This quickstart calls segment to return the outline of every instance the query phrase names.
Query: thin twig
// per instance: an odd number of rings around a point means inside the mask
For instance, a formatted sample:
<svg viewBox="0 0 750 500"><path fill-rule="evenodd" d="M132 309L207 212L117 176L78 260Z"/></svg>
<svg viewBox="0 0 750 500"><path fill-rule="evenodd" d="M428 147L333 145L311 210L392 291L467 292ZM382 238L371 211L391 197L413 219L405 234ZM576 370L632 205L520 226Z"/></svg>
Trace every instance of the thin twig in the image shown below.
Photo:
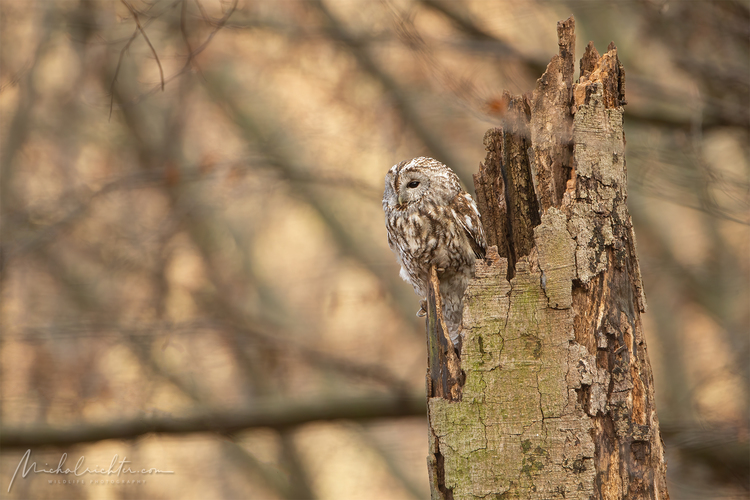
<svg viewBox="0 0 750 500"><path fill-rule="evenodd" d="M188 60L188 63L205 49L219 30L221 30L234 12L238 4L238 0L234 0L234 1L231 7L219 21L215 23L215 29L211 32L207 38L195 51L190 53ZM199 0L196 0L196 2L203 13L202 7L200 4Z"/></svg>
<svg viewBox="0 0 750 500"><path fill-rule="evenodd" d="M309 4L323 16L324 34L334 40L342 40L346 48L355 58L360 68L378 81L383 87L387 95L392 99L394 106L404 123L408 125L427 148L432 156L440 159L447 164L454 165L460 164L449 148L445 147L445 142L439 135L432 132L421 118L419 112L398 83L392 76L382 69L367 47L363 45L349 35L344 25L335 17L321 0L310 0Z"/></svg>
<svg viewBox="0 0 750 500"><path fill-rule="evenodd" d="M50 241L61 231L72 224L81 217L87 213L94 200L116 190L136 188L154 182L162 181L165 175L162 171L150 172L124 176L116 179L106 184L98 190L88 195L86 199L69 212L57 222L44 227L30 236L24 241L9 248L6 258L10 260L11 256L22 255L29 253Z"/></svg>
<svg viewBox="0 0 750 500"><path fill-rule="evenodd" d="M239 0L234 0L232 7L227 12L220 20L216 22L206 17L201 5L198 3L205 21L209 24L215 26L215 29L210 33L205 41L193 51L187 37L186 27L182 19L180 28L183 33L184 38L189 51L185 65L176 73L164 80L163 84L169 83L187 73L193 65L193 60L206 48L218 31L222 29L226 24L229 18L236 9ZM150 96L159 90L159 85L143 93L132 100L131 103L137 103Z"/></svg>
<svg viewBox="0 0 750 500"><path fill-rule="evenodd" d="M32 66L31 61L27 60L17 72L6 82L0 86L0 94L7 88L17 85L22 79L30 70Z"/></svg>
<svg viewBox="0 0 750 500"><path fill-rule="evenodd" d="M187 4L187 0L182 0L180 20L180 31L185 44L188 49L188 53L192 54L193 50L188 37L186 22ZM189 56L187 64L191 63L191 59Z"/></svg>
<svg viewBox="0 0 750 500"><path fill-rule="evenodd" d="M165 82L163 69L156 51L149 39L145 31L141 25L139 19L138 15L135 9L125 0L121 0L121 3L123 3L133 15L137 28L140 32L144 38L151 50L154 56L160 72L161 84L161 90L164 91Z"/></svg>
<svg viewBox="0 0 750 500"><path fill-rule="evenodd" d="M200 1L201 0L195 0L195 2L204 20L207 24L212 25L215 23L206 12Z"/></svg>
<svg viewBox="0 0 750 500"><path fill-rule="evenodd" d="M136 27L136 29L129 39L126 44L120 52L118 63L116 67L115 72L110 88L110 103L109 118L111 121L112 110L113 112L114 94L114 87L118 77L124 55L127 51L131 44L138 35L139 30Z"/></svg>

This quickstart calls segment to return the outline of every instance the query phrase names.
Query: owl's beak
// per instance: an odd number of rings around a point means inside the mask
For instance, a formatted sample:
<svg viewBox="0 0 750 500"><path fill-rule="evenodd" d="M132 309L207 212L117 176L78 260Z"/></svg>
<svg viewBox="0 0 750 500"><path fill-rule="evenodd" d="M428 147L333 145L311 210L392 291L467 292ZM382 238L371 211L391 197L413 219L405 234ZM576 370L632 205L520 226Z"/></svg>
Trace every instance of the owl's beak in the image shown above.
<svg viewBox="0 0 750 500"><path fill-rule="evenodd" d="M403 201L402 194L399 194L398 197L398 205L403 205Z"/></svg>

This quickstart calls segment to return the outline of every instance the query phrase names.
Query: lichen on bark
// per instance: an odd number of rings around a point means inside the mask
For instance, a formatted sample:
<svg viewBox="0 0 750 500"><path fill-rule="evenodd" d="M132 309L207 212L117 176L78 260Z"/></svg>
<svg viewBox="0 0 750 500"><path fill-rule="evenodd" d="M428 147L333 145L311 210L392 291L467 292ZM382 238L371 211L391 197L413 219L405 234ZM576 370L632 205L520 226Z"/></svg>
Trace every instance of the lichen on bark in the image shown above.
<svg viewBox="0 0 750 500"><path fill-rule="evenodd" d="M565 226L560 224L561 213L557 211L543 216L537 238L559 242L556 246L548 247L546 265L535 254L521 259L516 266L516 274L510 282L506 279L507 260L499 257L493 248L486 262L479 262L476 277L470 284L465 296L465 337L461 360L466 376L461 402L450 402L442 398L430 398L429 403L431 427L435 432L445 464L445 486L451 490L455 498L485 498L489 495L505 495L498 498L589 498L579 492L592 491L594 478L593 462L594 452L590 422L584 416L576 391L583 380L589 382L592 376L578 366L583 353L574 347L573 318L569 300L567 306L550 307L546 290L542 285L542 274L547 275L546 288L571 291L572 278L556 271L574 268L572 240ZM560 352L570 352L562 364L558 358Z"/></svg>

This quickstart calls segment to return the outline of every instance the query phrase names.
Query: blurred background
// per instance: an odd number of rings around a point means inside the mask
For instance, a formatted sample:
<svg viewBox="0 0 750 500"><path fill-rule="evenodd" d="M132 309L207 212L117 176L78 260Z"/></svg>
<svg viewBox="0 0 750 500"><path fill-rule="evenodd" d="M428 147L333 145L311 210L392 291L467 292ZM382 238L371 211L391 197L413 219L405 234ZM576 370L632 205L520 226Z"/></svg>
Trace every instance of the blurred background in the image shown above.
<svg viewBox="0 0 750 500"><path fill-rule="evenodd" d="M399 277L396 262L387 245L380 199L386 170L401 159L430 155L453 167L472 192L471 175L484 157L483 132L497 124L501 92L528 93L557 49L556 22L575 15L578 59L590 39L602 53L613 40L626 70L628 104L625 109L629 195L649 308L643 319L655 379L658 410L667 451L672 499L748 498L750 349L750 2L733 1L161 0L2 0L0 15L0 236L1 420L3 434L52 426L80 426L259 407L292 412L300 402L345 402L391 395L423 397L426 359L423 321L415 317L419 299ZM25 448L0 452L0 489L8 499L79 498L428 499L426 419L418 406L403 417L323 421L302 414L295 426L250 428L231 433L152 434L56 448L34 447L31 459L55 467L64 451L71 467L83 455L87 465L107 467L115 453L140 467L175 471L138 485L49 484L47 474L32 474L7 488Z"/></svg>

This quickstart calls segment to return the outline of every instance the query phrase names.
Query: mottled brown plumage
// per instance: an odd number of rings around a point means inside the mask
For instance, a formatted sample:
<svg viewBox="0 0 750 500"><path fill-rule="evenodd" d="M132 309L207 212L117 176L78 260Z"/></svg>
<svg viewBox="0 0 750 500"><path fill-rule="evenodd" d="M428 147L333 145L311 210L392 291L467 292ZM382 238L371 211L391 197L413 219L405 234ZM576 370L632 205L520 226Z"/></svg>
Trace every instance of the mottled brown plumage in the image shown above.
<svg viewBox="0 0 750 500"><path fill-rule="evenodd" d="M444 315L453 344L458 345L463 307L463 294L470 278L474 275L475 259L485 257L486 242L478 210L474 201L462 188L458 178L452 170L438 161L428 157L419 157L393 166L386 175L383 203L389 245L401 266L400 276L412 285L416 293L425 300L427 296L428 278L431 265L435 264L438 270ZM418 314L423 313L423 307Z"/></svg>

